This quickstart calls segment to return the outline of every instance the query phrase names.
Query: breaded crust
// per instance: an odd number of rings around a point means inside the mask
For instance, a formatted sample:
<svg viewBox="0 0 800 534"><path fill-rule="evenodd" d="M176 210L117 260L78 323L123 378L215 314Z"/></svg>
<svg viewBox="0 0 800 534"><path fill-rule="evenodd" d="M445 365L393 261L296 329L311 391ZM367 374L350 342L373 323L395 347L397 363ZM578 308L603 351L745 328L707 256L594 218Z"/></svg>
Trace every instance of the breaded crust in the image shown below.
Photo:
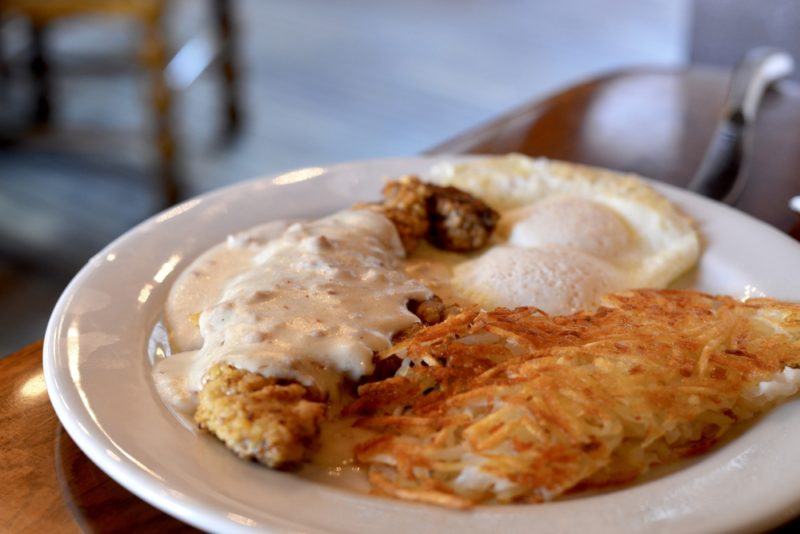
<svg viewBox="0 0 800 534"><path fill-rule="evenodd" d="M439 297L435 295L424 301L410 301L407 308L418 317L424 325L428 326L439 323L445 318L447 308Z"/></svg>
<svg viewBox="0 0 800 534"><path fill-rule="evenodd" d="M486 245L499 220L499 214L481 200L460 189L448 186L440 186L423 182L416 176L406 175L396 180L387 182L383 190L384 199L382 203L360 205L356 207L374 210L383 214L394 224L406 252L411 253L422 239L427 238L431 243L440 248L459 252L467 252L479 249Z"/></svg>
<svg viewBox="0 0 800 534"><path fill-rule="evenodd" d="M460 252L467 252L480 249L486 245L499 220L499 214L481 200L458 188L429 185L430 194L427 204L430 223L429 238L434 245L442 249Z"/></svg>
<svg viewBox="0 0 800 534"><path fill-rule="evenodd" d="M413 176L403 176L397 180L388 182L383 189L384 200L381 205L384 214L394 223L405 249L409 253L415 249L419 242L427 233L430 227L426 203L429 195L428 185Z"/></svg>
<svg viewBox="0 0 800 534"><path fill-rule="evenodd" d="M319 401L311 390L297 383L284 384L275 379L247 371L240 370L228 365L217 365L209 371L205 385L199 394L199 404L194 417L198 425L224 442L226 446L242 458L254 459L269 467L278 468L288 467L303 460L309 447L317 435L326 410L325 404Z"/></svg>

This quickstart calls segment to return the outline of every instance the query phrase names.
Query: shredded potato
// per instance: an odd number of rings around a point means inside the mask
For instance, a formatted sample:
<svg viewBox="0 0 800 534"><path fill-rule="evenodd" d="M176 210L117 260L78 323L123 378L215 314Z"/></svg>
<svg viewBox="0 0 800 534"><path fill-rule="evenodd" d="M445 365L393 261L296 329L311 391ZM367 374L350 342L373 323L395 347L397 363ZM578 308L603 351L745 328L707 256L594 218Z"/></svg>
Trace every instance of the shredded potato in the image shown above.
<svg viewBox="0 0 800 534"><path fill-rule="evenodd" d="M749 418L796 392L800 377L800 306L767 299L737 300L688 291L643 290L608 296L599 310L552 318L535 309L468 311L423 330L380 355L404 360L395 377L361 386L358 398L346 411L361 417L357 424L379 434L356 448L357 460L369 467L369 479L377 491L394 497L458 508L485 502L543 502L570 491L632 480L653 466L707 450L735 423Z"/></svg>

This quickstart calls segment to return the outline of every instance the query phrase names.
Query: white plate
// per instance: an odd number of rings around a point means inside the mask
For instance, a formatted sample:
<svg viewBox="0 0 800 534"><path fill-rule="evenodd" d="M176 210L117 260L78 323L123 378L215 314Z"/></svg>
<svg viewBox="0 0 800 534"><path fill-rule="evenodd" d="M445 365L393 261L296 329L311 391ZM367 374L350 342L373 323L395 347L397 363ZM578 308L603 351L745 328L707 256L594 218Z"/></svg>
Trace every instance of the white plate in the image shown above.
<svg viewBox="0 0 800 534"><path fill-rule="evenodd" d="M494 506L463 512L372 497L238 460L215 440L181 425L159 400L151 380L147 341L159 318L170 284L192 259L230 233L276 218L316 217L380 195L381 177L427 170L435 160L418 158L372 161L303 170L252 181L188 201L137 226L103 250L84 267L61 296L48 325L44 350L44 368L49 395L61 422L80 448L111 477L151 504L199 528L227 532L252 528L281 531L334 532L432 532L585 531L589 532L656 531L702 532L762 528L782 522L800 511L800 401L792 401L771 412L741 436L675 473L614 491L538 505ZM800 264L800 246L782 233L737 211L676 188L658 185L658 189L697 220L707 243L699 269L683 283L707 291L741 295L765 295L800 301L797 269Z"/></svg>

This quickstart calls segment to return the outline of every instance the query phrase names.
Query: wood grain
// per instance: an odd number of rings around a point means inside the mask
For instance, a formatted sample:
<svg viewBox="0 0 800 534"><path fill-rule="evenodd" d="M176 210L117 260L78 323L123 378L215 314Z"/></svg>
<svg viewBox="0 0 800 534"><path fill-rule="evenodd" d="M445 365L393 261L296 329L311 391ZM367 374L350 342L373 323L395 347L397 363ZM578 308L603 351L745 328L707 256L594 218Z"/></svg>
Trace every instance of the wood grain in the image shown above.
<svg viewBox="0 0 800 534"><path fill-rule="evenodd" d="M0 530L10 532L63 532L137 530L176 532L193 530L142 501L112 480L100 470L80 451L60 424L53 411L45 388L42 367L42 343L38 342L0 360L0 464L3 468L0 472Z"/></svg>
<svg viewBox="0 0 800 534"><path fill-rule="evenodd" d="M699 162L721 106L727 80L724 72L694 70L690 71L623 71L580 84L542 101L527 104L432 149L428 153L503 153L514 151L635 172L678 185L685 185ZM64 532L129 530L180 531L191 529L148 505L111 480L84 456L59 424L48 399L42 375L40 341L0 360L0 464L5 468L0 471L0 529L11 531ZM768 98L759 120L750 180L738 207L800 238L798 219L786 208L789 197L800 190L800 91L790 83Z"/></svg>

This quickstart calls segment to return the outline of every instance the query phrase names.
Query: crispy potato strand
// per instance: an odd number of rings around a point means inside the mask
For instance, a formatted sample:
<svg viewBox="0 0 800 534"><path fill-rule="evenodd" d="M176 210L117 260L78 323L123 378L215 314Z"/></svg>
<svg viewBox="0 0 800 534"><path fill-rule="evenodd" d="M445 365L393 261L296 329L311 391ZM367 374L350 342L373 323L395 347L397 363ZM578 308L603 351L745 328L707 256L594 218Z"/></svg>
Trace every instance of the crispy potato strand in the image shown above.
<svg viewBox="0 0 800 534"><path fill-rule="evenodd" d="M707 450L735 423L751 417L798 390L791 380L800 362L800 306L767 299L736 300L689 291L641 290L608 296L597 311L552 318L533 308L484 312L472 309L420 332L381 355L405 359L396 377L363 386L347 413L362 416L357 425L378 432L377 438L357 446L357 460L369 466L370 478L377 491L400 498L459 508L482 502L541 502L572 490L628 481L647 471L651 466ZM759 395L759 383L777 379L786 386L779 394Z"/></svg>

